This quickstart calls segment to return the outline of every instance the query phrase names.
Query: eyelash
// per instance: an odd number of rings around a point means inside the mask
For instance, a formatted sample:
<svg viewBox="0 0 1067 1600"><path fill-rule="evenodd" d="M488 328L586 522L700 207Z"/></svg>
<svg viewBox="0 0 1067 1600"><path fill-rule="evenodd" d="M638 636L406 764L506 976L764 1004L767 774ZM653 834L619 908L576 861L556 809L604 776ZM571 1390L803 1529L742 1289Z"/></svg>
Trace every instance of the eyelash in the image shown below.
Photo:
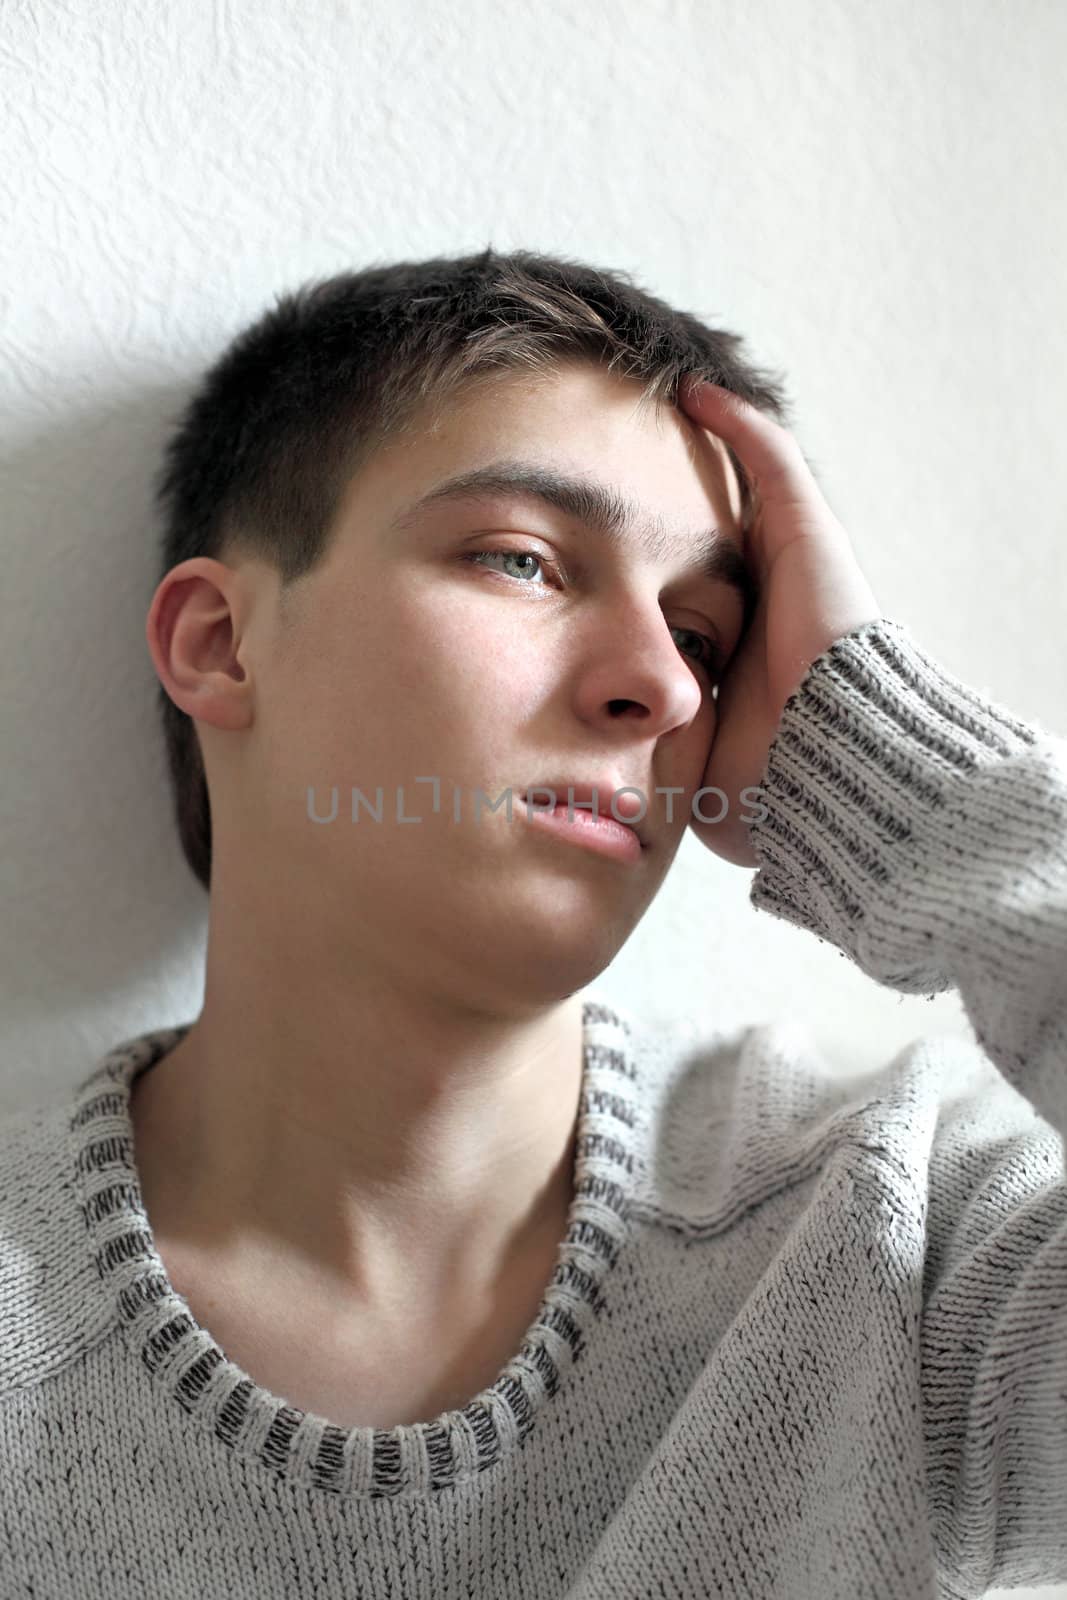
<svg viewBox="0 0 1067 1600"><path fill-rule="evenodd" d="M480 563L482 557L489 556L503 558L532 556L545 571L565 582L565 575L560 567L533 549L501 550L487 549L464 553L462 559L472 564ZM678 626L674 631L689 633L701 641L706 648L706 654L698 662L715 685L723 670L722 652L716 641L696 630ZM527 587L521 579L512 578L511 581ZM507 574L498 574L504 577L511 576Z"/></svg>

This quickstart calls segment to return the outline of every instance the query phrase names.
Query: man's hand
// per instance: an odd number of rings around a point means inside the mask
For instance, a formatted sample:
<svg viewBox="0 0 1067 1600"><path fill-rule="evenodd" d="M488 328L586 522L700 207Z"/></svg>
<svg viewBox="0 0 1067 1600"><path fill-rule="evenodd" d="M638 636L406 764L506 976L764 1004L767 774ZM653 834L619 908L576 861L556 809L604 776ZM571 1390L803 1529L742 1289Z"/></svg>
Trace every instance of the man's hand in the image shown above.
<svg viewBox="0 0 1067 1600"><path fill-rule="evenodd" d="M793 435L773 419L725 389L710 384L682 385L678 402L685 415L732 447L755 490L755 512L743 553L760 591L752 619L718 687L718 721L702 785L719 789L728 797L729 809L719 822L692 820L689 826L712 852L739 866L757 867L744 818L751 815L756 796L747 805L740 795L745 786L759 786L785 704L800 684L810 664L843 635L883 614L859 567L847 533L826 502ZM698 808L711 818L726 804L715 794L701 797Z"/></svg>

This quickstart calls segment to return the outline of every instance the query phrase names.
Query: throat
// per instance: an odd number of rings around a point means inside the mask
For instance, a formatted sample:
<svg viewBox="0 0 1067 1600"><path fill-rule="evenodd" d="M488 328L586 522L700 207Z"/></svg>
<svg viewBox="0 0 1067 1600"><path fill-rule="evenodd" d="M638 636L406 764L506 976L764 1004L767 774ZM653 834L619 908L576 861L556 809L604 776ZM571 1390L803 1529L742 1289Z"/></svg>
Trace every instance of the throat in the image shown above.
<svg viewBox="0 0 1067 1600"><path fill-rule="evenodd" d="M460 1409L496 1382L508 1364L519 1355L552 1283L564 1232L509 1265L487 1303L426 1307L413 1300L407 1320L383 1319L369 1307L338 1313L336 1296L281 1293L278 1280L260 1275L253 1281L219 1261L156 1238L156 1246L173 1287L183 1296L195 1320L254 1383L296 1408L325 1417L338 1426L388 1428L430 1421L451 1410Z"/></svg>

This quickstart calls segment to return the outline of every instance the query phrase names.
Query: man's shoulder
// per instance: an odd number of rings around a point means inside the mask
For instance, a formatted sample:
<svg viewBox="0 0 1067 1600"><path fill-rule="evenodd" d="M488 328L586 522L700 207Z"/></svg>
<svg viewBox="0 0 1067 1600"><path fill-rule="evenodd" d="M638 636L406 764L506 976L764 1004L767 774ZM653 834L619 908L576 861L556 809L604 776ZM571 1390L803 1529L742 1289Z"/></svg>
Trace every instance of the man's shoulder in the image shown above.
<svg viewBox="0 0 1067 1600"><path fill-rule="evenodd" d="M91 1254L78 1183L71 1129L76 1100L71 1094L7 1112L0 1116L0 1393L37 1384L76 1358L108 1332L116 1318Z"/></svg>
<svg viewBox="0 0 1067 1600"><path fill-rule="evenodd" d="M758 1022L710 1018L706 1015L649 1011L628 1014L628 1044L642 1120L641 1148L644 1157L639 1182L639 1209L648 1219L663 1222L690 1234L719 1233L790 1180L795 1149L813 1123L840 1105L841 1093L805 1025L786 1021Z"/></svg>
<svg viewBox="0 0 1067 1600"><path fill-rule="evenodd" d="M1006 1151L1055 1166L1057 1136L973 1040L947 1034L918 1037L881 1062L859 1064L854 1072L831 1065L807 1022L788 1019L720 1026L699 1016L650 1014L630 1020L629 1040L647 1123L643 1202L650 1215L673 1218L692 1230L718 1232L785 1188L815 1179L831 1165L878 1192L921 1201L932 1183L959 1187L968 1168L973 1182L976 1164L1004 1162Z"/></svg>

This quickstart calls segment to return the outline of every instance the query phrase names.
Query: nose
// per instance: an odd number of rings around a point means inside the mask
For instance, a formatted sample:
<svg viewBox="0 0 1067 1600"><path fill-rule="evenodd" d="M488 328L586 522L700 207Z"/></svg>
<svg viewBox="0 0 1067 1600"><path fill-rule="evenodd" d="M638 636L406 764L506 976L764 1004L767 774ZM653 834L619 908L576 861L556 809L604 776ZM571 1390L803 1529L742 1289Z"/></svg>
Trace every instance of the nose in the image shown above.
<svg viewBox="0 0 1067 1600"><path fill-rule="evenodd" d="M591 721L599 718L615 721L622 716L640 720L642 736L656 737L691 723L707 706L713 706L711 683L696 660L685 656L676 642L670 624L657 604L637 601L624 605L607 606L599 619L592 623L582 656L588 665L579 682L580 713Z"/></svg>

